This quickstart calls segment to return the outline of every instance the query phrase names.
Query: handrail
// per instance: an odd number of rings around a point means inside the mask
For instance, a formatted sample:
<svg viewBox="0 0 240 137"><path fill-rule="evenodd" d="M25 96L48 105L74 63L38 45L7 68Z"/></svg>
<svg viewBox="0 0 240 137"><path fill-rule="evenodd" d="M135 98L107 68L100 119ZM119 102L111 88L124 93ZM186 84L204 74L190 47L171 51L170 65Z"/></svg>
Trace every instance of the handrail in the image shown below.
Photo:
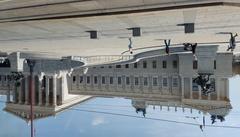
<svg viewBox="0 0 240 137"><path fill-rule="evenodd" d="M164 45L158 45L156 46L152 46L148 47L150 46L146 47L137 48L133 49L135 48L131 49L134 51L146 49L158 48L166 46ZM211 44L227 44L230 42L228 41L222 41L218 42L207 42L203 43L205 42L201 43L197 43L202 45ZM184 44L182 43L177 43L175 44L171 44L171 47L176 47ZM128 50L124 51L120 54L123 55L128 52L130 51ZM236 41L236 43L240 43L240 41Z"/></svg>
<svg viewBox="0 0 240 137"><path fill-rule="evenodd" d="M72 56L72 59L75 60L81 61L85 63L85 65L97 65L107 63L113 63L117 62L130 60L134 58L134 55L123 55L128 52L130 51L128 50L121 52L121 55L101 55L85 56ZM159 48L164 48L165 45L159 45L161 46L156 46L144 47L133 49L133 51L148 49ZM228 42L222 41L218 42L213 42L197 43L202 45L211 44L225 44L230 42L226 41ZM183 44L181 43L175 43L177 44L172 44L170 48L173 47L179 47ZM240 41L236 41L236 43L240 43Z"/></svg>
<svg viewBox="0 0 240 137"><path fill-rule="evenodd" d="M72 60L76 60L81 61L88 65L92 65L94 64L94 65L106 63L111 63L120 61L124 61L129 60L133 58L133 56L129 55L95 55L93 56L72 56Z"/></svg>

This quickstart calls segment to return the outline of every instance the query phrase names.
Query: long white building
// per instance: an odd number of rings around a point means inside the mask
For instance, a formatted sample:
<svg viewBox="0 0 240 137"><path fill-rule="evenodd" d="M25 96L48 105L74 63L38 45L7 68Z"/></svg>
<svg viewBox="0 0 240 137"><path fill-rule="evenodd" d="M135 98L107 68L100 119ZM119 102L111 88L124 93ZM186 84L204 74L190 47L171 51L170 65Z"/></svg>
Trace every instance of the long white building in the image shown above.
<svg viewBox="0 0 240 137"><path fill-rule="evenodd" d="M114 96L135 99L142 99L166 101L172 101L191 105L195 106L220 105L230 106L229 95L228 78L232 76L232 66L233 54L228 52L217 52L217 44L210 46L200 46L197 50L197 60L194 60L192 53L184 51L182 47L171 47L171 55L165 55L162 49L142 52L131 57L119 60L109 60L109 63L105 62L100 63L96 62L91 64L88 59L79 57L73 57L60 59L44 59L40 57L33 58L36 62L34 69L33 85L35 112L40 115L48 111L48 115L53 114L76 103L87 99L91 96ZM10 62L10 65L0 68L1 81L1 91L6 91L7 97L7 103L6 110L22 116L28 117L30 96L29 95L29 68L24 60L30 57L20 53L13 53L4 58ZM192 81L201 73L210 74L210 83L213 87L215 92L207 96L203 95L199 86ZM12 79L15 71L24 76L17 81Z"/></svg>

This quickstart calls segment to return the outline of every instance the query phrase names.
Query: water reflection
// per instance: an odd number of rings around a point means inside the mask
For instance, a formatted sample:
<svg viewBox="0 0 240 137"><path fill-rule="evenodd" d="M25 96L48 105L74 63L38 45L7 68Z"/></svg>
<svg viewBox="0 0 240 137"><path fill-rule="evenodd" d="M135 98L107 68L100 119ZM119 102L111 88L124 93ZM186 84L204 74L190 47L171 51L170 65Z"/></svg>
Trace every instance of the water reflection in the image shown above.
<svg viewBox="0 0 240 137"><path fill-rule="evenodd" d="M35 121L39 121L48 124L52 116L56 117L64 115L58 122L68 118L66 117L76 111L83 113L92 113L100 115L107 115L158 121L169 122L171 126L177 126L173 124L180 124L196 126L202 131L207 127L218 127L220 123L224 123L228 120L226 118L231 112L232 106L230 102L229 93L229 78L233 76L233 70L237 70L237 63L232 67L233 54L229 52L223 53L217 53L217 46L199 47L196 52L197 60L193 56L191 52L183 52L167 55L159 55L160 50L149 51L138 54L132 59L125 61L91 65L87 65L80 61L73 60L73 58L64 58L60 60L56 60L40 59L36 60L36 67L34 73L34 115ZM12 63L25 59L18 56L14 53L9 58L11 65L7 67L1 67L1 86L2 94L6 94L6 98L1 101L6 101L6 105L3 106L5 111L29 122L29 71L24 62L22 62L22 71ZM97 118L91 125L95 126L106 123L102 118ZM24 78L16 80L9 78L9 76L19 75L20 71ZM127 103L127 110L120 110L122 103ZM126 99L106 98L100 99L95 97L118 97ZM102 102L107 102L111 109L106 106L101 105ZM73 113L74 117L79 117L84 116ZM92 107L88 104L94 102L96 104ZM136 122L132 126L137 125L140 123ZM160 117L164 112L166 116ZM239 128L236 126L228 126L234 128ZM92 129L92 127L87 128Z"/></svg>

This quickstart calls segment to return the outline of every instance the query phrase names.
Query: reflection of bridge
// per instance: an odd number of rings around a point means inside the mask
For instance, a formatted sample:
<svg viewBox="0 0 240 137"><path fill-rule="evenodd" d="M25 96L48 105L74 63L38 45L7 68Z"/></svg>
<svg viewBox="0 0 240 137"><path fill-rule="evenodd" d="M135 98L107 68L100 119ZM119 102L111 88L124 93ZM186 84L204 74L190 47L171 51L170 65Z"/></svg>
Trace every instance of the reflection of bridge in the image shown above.
<svg viewBox="0 0 240 137"><path fill-rule="evenodd" d="M217 46L212 46L200 46L197 51L198 61L193 59L192 53L184 51L182 47L175 47L171 49L171 55L165 57L164 49L143 52L133 56L96 56L87 58L85 57L67 57L60 60L46 59L36 59L36 65L34 69L33 85L34 89L34 96L36 112L42 113L41 109L48 108L52 108L52 112L61 110L63 106L67 107L86 99L90 96L80 96L81 94L99 96L115 96L133 98L150 98L156 100L168 100L186 102L191 103L195 101L202 102L225 104L229 104L228 93L228 77L232 77L232 53L217 53ZM6 110L13 112L15 110L26 113L29 102L29 70L24 60L17 52L8 56L11 64L11 68L1 68L1 73L2 90L7 90L7 100L8 104ZM197 84L193 82L193 79L198 76L198 73L209 73L213 74L210 78L210 83L214 85L215 93L206 96L202 95L201 91ZM24 78L20 80L20 86L14 86L15 82L11 79L7 80L12 71L22 72ZM10 91L12 95L10 99Z"/></svg>

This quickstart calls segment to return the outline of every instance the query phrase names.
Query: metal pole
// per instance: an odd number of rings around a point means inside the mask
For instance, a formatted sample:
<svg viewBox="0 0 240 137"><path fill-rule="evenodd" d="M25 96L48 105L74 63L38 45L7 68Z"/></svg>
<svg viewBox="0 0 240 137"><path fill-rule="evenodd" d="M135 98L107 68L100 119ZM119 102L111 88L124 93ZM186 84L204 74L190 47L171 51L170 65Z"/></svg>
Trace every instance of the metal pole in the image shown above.
<svg viewBox="0 0 240 137"><path fill-rule="evenodd" d="M34 137L33 121L34 118L33 113L34 96L33 89L33 70L35 63L35 61L33 60L27 60L28 65L30 69L30 82L29 87L30 85L29 89L30 87L30 112L31 126L31 137Z"/></svg>
<svg viewBox="0 0 240 137"><path fill-rule="evenodd" d="M32 73L30 70L30 101L31 99L30 104L30 109L31 123L31 137L33 137L33 99L34 101L33 96L32 89L33 91L32 86L33 82L32 81Z"/></svg>

